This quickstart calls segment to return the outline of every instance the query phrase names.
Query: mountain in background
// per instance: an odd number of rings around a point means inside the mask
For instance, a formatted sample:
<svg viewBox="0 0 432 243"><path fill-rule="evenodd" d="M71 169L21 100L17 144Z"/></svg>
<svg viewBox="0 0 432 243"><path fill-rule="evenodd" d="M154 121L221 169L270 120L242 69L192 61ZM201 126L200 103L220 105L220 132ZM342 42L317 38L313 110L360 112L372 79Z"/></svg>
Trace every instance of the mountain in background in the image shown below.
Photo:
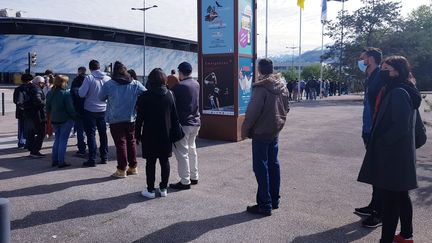
<svg viewBox="0 0 432 243"><path fill-rule="evenodd" d="M322 48L316 48L316 49L309 51L306 52L301 55L301 61L304 63L311 64L316 63L320 63L321 49ZM293 56L288 54L284 54L282 55L274 56L270 57L273 61L276 64L280 64L278 65L285 64L291 64L292 60L294 60L294 64L295 62L296 64L299 59L297 55L294 56L294 59L292 59Z"/></svg>

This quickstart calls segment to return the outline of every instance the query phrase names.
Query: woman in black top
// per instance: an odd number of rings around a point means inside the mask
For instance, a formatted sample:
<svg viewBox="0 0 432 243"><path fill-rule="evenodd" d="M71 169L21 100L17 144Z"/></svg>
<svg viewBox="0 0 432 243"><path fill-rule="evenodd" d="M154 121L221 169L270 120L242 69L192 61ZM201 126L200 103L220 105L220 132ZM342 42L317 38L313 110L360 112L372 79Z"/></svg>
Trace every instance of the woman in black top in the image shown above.
<svg viewBox="0 0 432 243"><path fill-rule="evenodd" d="M383 223L381 243L402 242L412 242L413 231L412 222L412 205L408 191L417 188L415 141L415 120L416 110L420 106L421 100L420 94L416 87L414 78L410 72L410 68L407 59L401 56L391 56L383 61L380 73L381 78L385 83L376 100L376 107L373 117L373 126L370 139L367 145L367 149L358 180L375 186L380 189L382 200L382 219ZM401 233L394 236L399 218L401 222Z"/></svg>
<svg viewBox="0 0 432 243"><path fill-rule="evenodd" d="M148 90L143 93L139 98L137 104L136 135L137 141L142 143L142 155L146 160L147 189L142 192L142 195L148 198L155 198L155 189L154 185L155 179L155 167L156 161L158 158L161 166L161 175L162 179L159 185L159 191L162 197L167 196L167 189L170 171L170 167L168 158L172 156L172 142L170 139L170 132L173 124L178 124L178 118L172 93L166 88L167 77L161 68L156 68L151 71L148 77Z"/></svg>

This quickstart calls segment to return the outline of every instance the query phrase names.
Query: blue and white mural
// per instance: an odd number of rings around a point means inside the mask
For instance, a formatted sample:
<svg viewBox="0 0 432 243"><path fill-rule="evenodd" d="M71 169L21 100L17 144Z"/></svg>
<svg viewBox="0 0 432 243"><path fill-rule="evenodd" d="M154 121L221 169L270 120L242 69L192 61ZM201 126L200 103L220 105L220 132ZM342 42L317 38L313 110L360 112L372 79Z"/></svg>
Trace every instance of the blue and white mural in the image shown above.
<svg viewBox="0 0 432 243"><path fill-rule="evenodd" d="M88 62L93 59L98 60L101 64L101 69L117 60L122 62L130 69L135 69L138 75L142 75L143 71L143 46L128 44L91 40L50 36L28 35L0 35L0 72L23 72L28 66L27 52L37 52L37 65L32 68L32 72L43 72L47 69L52 69L55 73L75 74L79 66L88 66ZM179 63L186 61L190 62L193 66L194 71L193 76L197 77L197 68L198 64L197 53L160 48L150 47L146 46L146 71L147 75L153 68L159 67L168 73L172 69L176 69Z"/></svg>

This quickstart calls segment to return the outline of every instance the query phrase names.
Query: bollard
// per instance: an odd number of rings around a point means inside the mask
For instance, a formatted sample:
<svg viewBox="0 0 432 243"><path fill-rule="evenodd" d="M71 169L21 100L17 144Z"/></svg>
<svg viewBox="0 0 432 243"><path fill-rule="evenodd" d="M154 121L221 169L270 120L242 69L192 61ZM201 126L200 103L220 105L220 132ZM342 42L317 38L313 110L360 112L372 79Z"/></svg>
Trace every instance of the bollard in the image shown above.
<svg viewBox="0 0 432 243"><path fill-rule="evenodd" d="M2 116L5 116L5 96L3 91L2 94Z"/></svg>
<svg viewBox="0 0 432 243"><path fill-rule="evenodd" d="M10 207L9 200L4 198L0 198L0 243L10 243L11 239L10 230Z"/></svg>

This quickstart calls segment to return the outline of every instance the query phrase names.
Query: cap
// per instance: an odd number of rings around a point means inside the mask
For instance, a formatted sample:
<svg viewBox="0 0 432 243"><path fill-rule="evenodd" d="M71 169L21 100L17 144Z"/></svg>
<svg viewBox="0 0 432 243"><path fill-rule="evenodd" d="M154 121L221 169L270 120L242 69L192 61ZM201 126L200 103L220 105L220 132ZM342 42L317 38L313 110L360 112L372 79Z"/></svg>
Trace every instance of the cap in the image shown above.
<svg viewBox="0 0 432 243"><path fill-rule="evenodd" d="M186 62L183 62L179 64L178 69L180 72L185 73L191 73L192 71L192 67L190 63Z"/></svg>

